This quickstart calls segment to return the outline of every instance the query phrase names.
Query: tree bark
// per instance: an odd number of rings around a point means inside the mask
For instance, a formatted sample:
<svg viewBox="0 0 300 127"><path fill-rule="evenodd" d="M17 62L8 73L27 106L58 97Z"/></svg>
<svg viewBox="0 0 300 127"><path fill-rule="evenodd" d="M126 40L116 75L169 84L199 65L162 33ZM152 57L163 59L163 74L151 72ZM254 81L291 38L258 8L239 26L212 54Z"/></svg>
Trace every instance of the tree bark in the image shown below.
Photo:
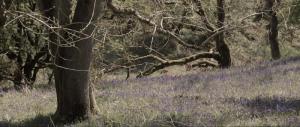
<svg viewBox="0 0 300 127"><path fill-rule="evenodd" d="M267 0L270 2L271 6L269 14L270 19L269 20L268 31L269 29L268 36L268 40L270 44L271 52L272 59L277 60L275 59L280 59L281 55L278 41L278 22L277 13L272 9L274 5L275 0Z"/></svg>
<svg viewBox="0 0 300 127"><path fill-rule="evenodd" d="M6 20L5 11L4 1L2 0L0 0L0 29L2 29L2 28L5 24Z"/></svg>
<svg viewBox="0 0 300 127"><path fill-rule="evenodd" d="M220 59L219 63L221 68L226 68L231 66L231 59L230 52L229 48L225 42L224 37L224 32L221 32L216 38L216 48L219 53L221 58ZM218 20L217 22L217 26L220 31L222 31L224 30L225 16L224 6L225 4L225 0L217 0L217 16Z"/></svg>
<svg viewBox="0 0 300 127"><path fill-rule="evenodd" d="M264 18L269 21L269 23L267 27L268 33L268 41L270 45L271 51L271 55L273 60L280 59L281 57L281 55L278 40L278 20L276 11L273 10L275 4L279 4L280 2L280 0L264 0L262 4L262 9L259 10L259 13L262 13L260 14L255 17L254 22L257 22L263 19Z"/></svg>
<svg viewBox="0 0 300 127"><path fill-rule="evenodd" d="M92 58L92 54L93 40L91 36L95 30L94 21L99 17L104 7L106 0L77 0L77 5L75 9L74 15L72 20L70 19L71 11L71 4L72 0L56 0L54 5L56 6L56 11L55 16L58 21L57 21L61 27L69 29L60 30L59 33L60 37L53 37L56 45L52 46L52 54L55 54L55 64L56 66L54 70L55 82L57 97L57 110L55 114L55 118L61 122L72 122L76 120L83 120L90 117L93 112L94 114L97 110L97 107L93 93L93 88L92 84L89 84L89 73L90 65ZM45 7L44 10L48 10Z"/></svg>
<svg viewBox="0 0 300 127"><path fill-rule="evenodd" d="M70 30L83 32L75 34L79 37L70 36L69 34L64 34L68 38L72 38L73 41L77 41L74 46L70 47L58 47L58 54L63 58L57 58L56 64L60 67L57 67L55 71L55 75L58 98L58 106L56 114L64 120L70 121L84 119L88 118L97 108L94 97L93 92L93 88L89 82L89 71L90 65L92 58L92 54L93 40L90 36L93 32L95 28L92 24L98 17L102 9L104 4L104 0L78 0L77 5L72 23L69 27Z"/></svg>

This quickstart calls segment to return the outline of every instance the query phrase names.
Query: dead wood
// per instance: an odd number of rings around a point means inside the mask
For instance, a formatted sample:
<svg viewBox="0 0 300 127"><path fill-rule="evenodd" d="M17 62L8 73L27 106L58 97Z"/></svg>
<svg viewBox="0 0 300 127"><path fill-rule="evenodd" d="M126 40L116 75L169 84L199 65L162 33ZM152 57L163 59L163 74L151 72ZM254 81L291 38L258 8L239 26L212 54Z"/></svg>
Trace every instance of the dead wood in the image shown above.
<svg viewBox="0 0 300 127"><path fill-rule="evenodd" d="M164 68L176 65L184 65L190 62L197 60L201 58L212 58L218 61L220 60L220 57L218 53L214 53L205 52L201 53L198 53L194 55L190 56L175 60L170 60L157 64L143 72L141 72L138 76L137 74L137 78L141 78L141 77L150 75L155 72ZM204 60L203 63L205 62Z"/></svg>

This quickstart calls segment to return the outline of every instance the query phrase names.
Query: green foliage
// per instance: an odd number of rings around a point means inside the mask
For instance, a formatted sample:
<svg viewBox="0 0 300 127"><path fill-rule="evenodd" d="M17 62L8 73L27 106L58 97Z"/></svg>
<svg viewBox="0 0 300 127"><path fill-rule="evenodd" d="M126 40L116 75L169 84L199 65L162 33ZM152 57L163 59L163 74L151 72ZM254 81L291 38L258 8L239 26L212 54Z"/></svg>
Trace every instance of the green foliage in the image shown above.
<svg viewBox="0 0 300 127"><path fill-rule="evenodd" d="M10 59L7 62L11 63L9 68L14 68L10 72L6 74L12 76L12 79L15 84L18 85L23 83L32 85L33 82L30 80L35 80L35 74L34 69L36 69L36 64L40 62L40 58L41 59L46 57L37 58L38 53L39 55L43 49L43 52L47 52L46 48L47 46L47 34L45 34L46 29L42 26L40 22L31 17L39 18L36 13L37 9L36 8L36 4L35 0L26 0L18 1L20 0L11 1L11 6L7 8L6 13L7 11L6 18L6 24L0 31L0 41L1 39L0 48L0 54L5 55ZM21 73L17 74L17 72L18 69ZM19 75L18 81L15 80ZM23 82L23 77L25 78ZM37 59L38 61L33 60Z"/></svg>
<svg viewBox="0 0 300 127"><path fill-rule="evenodd" d="M289 23L294 24L299 24L300 22L300 0L295 0L293 3L292 7L291 8L291 15L289 17Z"/></svg>

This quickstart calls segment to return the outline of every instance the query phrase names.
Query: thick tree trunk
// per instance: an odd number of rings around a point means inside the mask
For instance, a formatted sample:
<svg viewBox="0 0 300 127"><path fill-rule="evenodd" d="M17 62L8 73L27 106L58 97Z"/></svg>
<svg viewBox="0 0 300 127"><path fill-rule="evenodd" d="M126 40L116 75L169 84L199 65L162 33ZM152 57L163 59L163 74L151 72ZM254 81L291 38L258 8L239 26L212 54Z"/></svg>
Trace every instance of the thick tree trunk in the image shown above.
<svg viewBox="0 0 300 127"><path fill-rule="evenodd" d="M56 114L61 118L66 118L62 120L70 121L78 119L83 119L88 117L91 113L90 108L89 85L88 80L89 82L89 70L91 59L91 52L93 44L92 39L88 38L90 39L85 39L80 41L76 43L76 47L59 47L59 53L61 57L66 59L60 59L56 61L56 64L61 67L57 67L55 70L55 80L57 92L58 105Z"/></svg>
<svg viewBox="0 0 300 127"><path fill-rule="evenodd" d="M55 82L57 97L57 110L55 114L57 120L64 122L71 122L75 120L82 120L88 118L91 114L96 112L98 108L97 107L93 93L93 88L92 84L89 84L89 73L90 65L92 58L92 54L93 40L91 36L95 30L95 26L93 26L93 22L100 16L100 14L104 7L106 0L77 0L77 4L72 21L71 21L70 17L71 13L71 4L72 0L56 0L54 5L56 6L56 15L54 15L58 21L59 24L69 29L70 30L63 30L59 31L60 37L53 37L54 32L51 35L52 40L56 42L57 45L51 45L52 52L55 56L55 62L56 66L54 70ZM45 3L40 5L42 7L46 7L41 9L47 10L47 7L51 2L51 0L40 0ZM50 12L43 14L48 15L50 20L52 16ZM45 6L44 4L48 2Z"/></svg>
<svg viewBox="0 0 300 127"><path fill-rule="evenodd" d="M92 54L93 40L90 36L93 32L95 28L92 24L94 20L98 17L102 9L104 4L103 0L78 0L76 9L72 23L69 28L74 31L81 32L79 33L75 33L77 37L72 36L66 33L66 38L72 38L72 41L76 41L74 47L58 47L58 54L63 58L58 58L56 62L58 66L55 71L55 75L57 94L58 105L56 115L57 115L64 120L71 121L75 120L88 118L91 114L97 111L97 107L93 93L93 88L89 82L89 71L90 65L92 58Z"/></svg>
<svg viewBox="0 0 300 127"><path fill-rule="evenodd" d="M221 68L226 68L231 66L231 59L230 52L229 48L225 42L224 37L224 32L221 32L216 38L216 48L219 53L221 58L220 59L219 63ZM224 30L225 15L224 6L225 3L224 0L217 0L217 15L218 17L217 26L220 31Z"/></svg>

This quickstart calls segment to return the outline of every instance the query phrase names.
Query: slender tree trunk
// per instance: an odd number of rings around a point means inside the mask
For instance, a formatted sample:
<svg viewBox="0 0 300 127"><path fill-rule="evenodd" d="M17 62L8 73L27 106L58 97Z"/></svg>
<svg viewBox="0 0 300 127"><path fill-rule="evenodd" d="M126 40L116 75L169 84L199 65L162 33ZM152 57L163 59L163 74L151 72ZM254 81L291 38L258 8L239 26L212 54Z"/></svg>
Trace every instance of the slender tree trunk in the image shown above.
<svg viewBox="0 0 300 127"><path fill-rule="evenodd" d="M262 14L260 14L255 17L254 22L257 22L263 19L264 18L268 20L269 22L267 29L268 31L268 41L270 45L271 51L272 60L273 59L279 59L281 56L278 40L278 20L276 10L275 12L273 8L275 4L279 4L280 2L280 0L264 0L262 3L262 10L261 8L258 12Z"/></svg>
<svg viewBox="0 0 300 127"><path fill-rule="evenodd" d="M269 15L270 17L269 22L270 22L268 26L269 31L268 34L268 40L270 44L272 58L276 60L276 59L280 59L281 55L278 41L278 20L277 15L275 11L271 10L270 14Z"/></svg>
<svg viewBox="0 0 300 127"><path fill-rule="evenodd" d="M230 52L229 48L225 42L224 37L224 32L221 32L216 38L216 48L219 53L221 58L220 59L219 63L222 68L226 68L231 66L231 59ZM220 31L223 31L224 29L225 15L224 7L225 3L225 0L217 0L217 18L218 16L217 26Z"/></svg>
<svg viewBox="0 0 300 127"><path fill-rule="evenodd" d="M4 1L2 0L0 0L0 29L2 29L2 28L5 24L6 20L5 11Z"/></svg>

